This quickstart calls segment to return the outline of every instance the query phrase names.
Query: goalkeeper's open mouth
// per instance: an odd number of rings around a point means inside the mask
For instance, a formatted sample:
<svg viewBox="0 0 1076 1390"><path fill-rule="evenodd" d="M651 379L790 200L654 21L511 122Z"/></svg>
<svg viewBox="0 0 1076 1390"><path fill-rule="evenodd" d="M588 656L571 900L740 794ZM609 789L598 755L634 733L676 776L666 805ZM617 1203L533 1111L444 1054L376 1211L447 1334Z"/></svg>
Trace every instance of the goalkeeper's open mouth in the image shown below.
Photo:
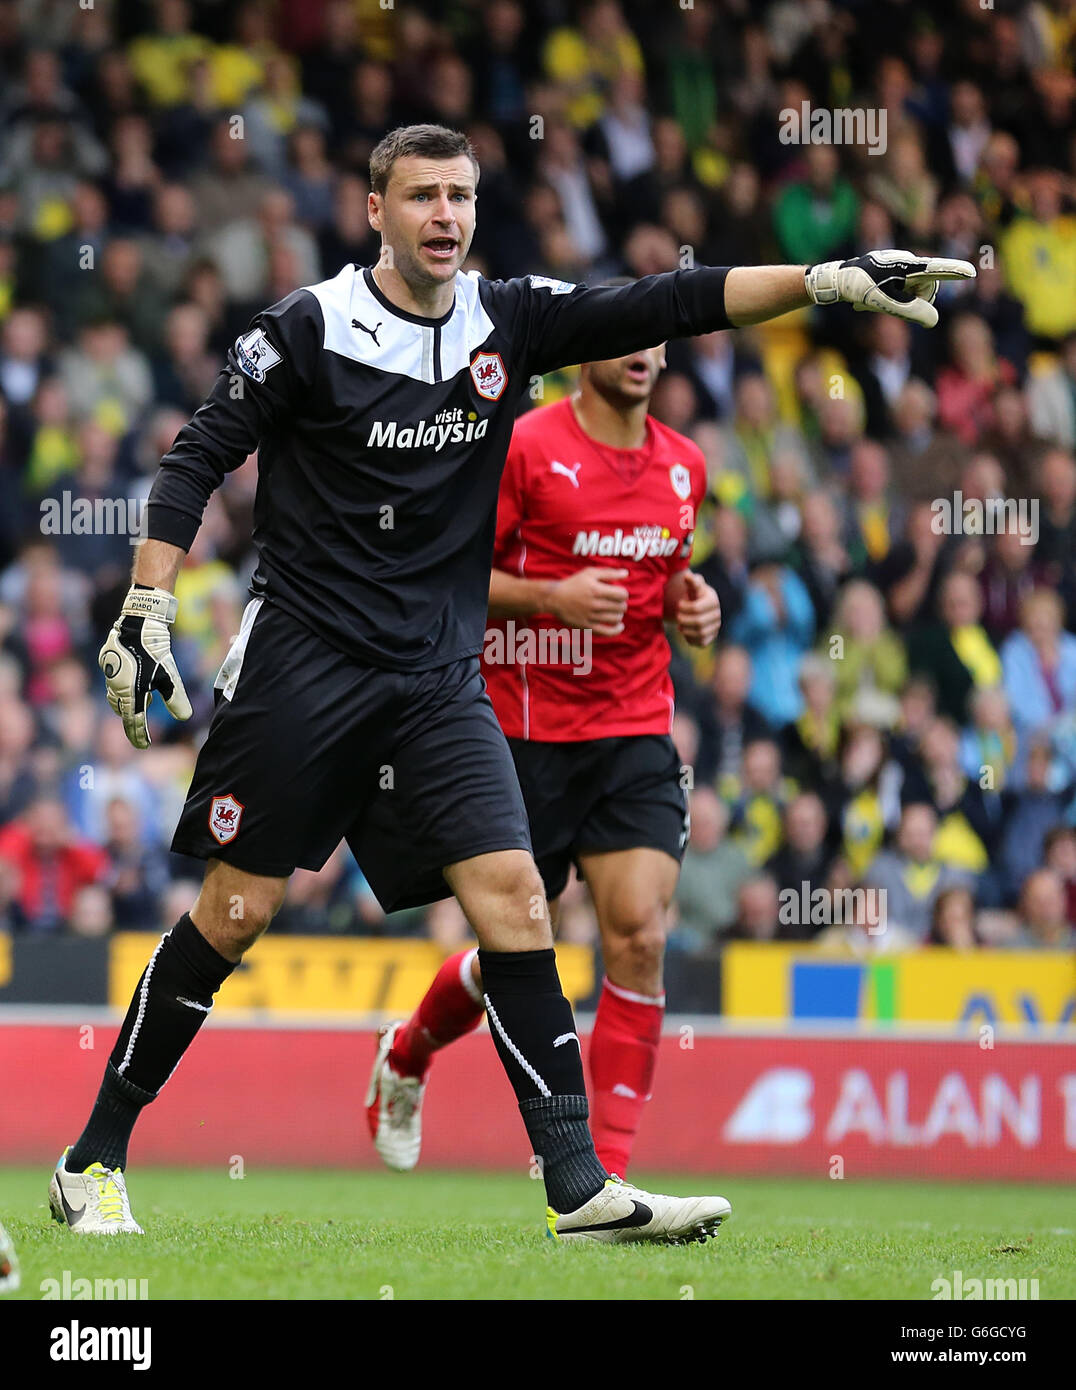
<svg viewBox="0 0 1076 1390"><path fill-rule="evenodd" d="M445 236L432 238L422 243L422 249L434 259L443 262L452 260L455 256L460 243L454 238Z"/></svg>

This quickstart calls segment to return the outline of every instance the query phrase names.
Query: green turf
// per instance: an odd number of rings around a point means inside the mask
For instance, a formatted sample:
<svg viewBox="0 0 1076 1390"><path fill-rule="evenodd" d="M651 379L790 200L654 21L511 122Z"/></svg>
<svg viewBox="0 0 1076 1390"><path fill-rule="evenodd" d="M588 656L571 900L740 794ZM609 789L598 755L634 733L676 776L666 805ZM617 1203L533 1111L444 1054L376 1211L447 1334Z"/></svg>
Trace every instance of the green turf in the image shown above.
<svg viewBox="0 0 1076 1390"><path fill-rule="evenodd" d="M639 1184L680 1193L717 1188L732 1200L735 1216L707 1246L682 1248L557 1245L543 1236L541 1187L524 1177L468 1173L251 1172L235 1181L226 1172L139 1170L131 1176L133 1206L146 1237L77 1238L48 1219L46 1169L0 1168L0 1216L13 1238L22 1266L22 1298L38 1298L45 1278L148 1278L149 1298L556 1299L930 1299L936 1277L1038 1279L1041 1300L1076 1298L1076 1262L1072 1258L1076 1197L1071 1187L723 1178L715 1184L638 1174Z"/></svg>

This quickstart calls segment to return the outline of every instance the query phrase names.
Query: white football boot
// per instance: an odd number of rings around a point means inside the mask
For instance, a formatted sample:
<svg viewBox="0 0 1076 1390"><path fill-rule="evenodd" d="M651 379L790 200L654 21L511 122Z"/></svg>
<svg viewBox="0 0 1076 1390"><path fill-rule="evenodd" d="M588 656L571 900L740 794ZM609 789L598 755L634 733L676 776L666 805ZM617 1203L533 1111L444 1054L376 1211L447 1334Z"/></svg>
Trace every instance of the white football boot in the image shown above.
<svg viewBox="0 0 1076 1390"><path fill-rule="evenodd" d="M400 1171L412 1171L418 1163L422 1139L421 1110L426 1084L415 1077L399 1077L391 1068L388 1059L396 1034L403 1024L398 1021L379 1030L378 1048L365 1101L368 1124L376 1149L387 1167Z"/></svg>
<svg viewBox="0 0 1076 1390"><path fill-rule="evenodd" d="M80 1235L145 1234L133 1217L122 1171L108 1169L98 1162L92 1163L83 1173L70 1173L64 1167L66 1148L51 1178L49 1189L49 1202L52 1218Z"/></svg>
<svg viewBox="0 0 1076 1390"><path fill-rule="evenodd" d="M571 1213L559 1214L547 1207L547 1233L556 1240L592 1240L610 1243L647 1242L676 1245L704 1242L714 1236L721 1224L731 1216L731 1205L724 1197L716 1196L681 1198L651 1193L624 1182L615 1175L608 1179L603 1189L581 1207Z"/></svg>

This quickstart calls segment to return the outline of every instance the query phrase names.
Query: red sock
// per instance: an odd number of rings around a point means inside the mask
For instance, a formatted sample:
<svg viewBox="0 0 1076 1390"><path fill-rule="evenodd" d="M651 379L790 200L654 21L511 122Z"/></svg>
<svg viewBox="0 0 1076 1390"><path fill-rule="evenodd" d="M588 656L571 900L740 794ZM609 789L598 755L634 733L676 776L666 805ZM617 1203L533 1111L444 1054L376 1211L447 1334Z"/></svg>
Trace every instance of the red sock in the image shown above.
<svg viewBox="0 0 1076 1390"><path fill-rule="evenodd" d="M645 996L618 987L605 978L590 1041L589 1058L591 1081L591 1128L598 1157L608 1172L624 1177L645 1102L649 1100L655 1072L666 996Z"/></svg>
<svg viewBox="0 0 1076 1390"><path fill-rule="evenodd" d="M430 1066L433 1053L475 1028L483 1017L484 1007L480 990L472 978L471 967L477 948L472 948L452 956L444 962L412 1017L397 1033L387 1061L397 1075L424 1078Z"/></svg>

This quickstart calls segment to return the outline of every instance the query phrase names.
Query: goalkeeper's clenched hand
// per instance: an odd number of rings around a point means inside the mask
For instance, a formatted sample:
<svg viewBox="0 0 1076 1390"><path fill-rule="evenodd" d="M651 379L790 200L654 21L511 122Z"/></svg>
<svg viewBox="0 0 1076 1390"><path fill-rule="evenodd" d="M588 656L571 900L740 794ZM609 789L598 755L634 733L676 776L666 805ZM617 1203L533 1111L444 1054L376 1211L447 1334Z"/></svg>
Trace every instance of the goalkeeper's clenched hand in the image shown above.
<svg viewBox="0 0 1076 1390"><path fill-rule="evenodd" d="M940 280L974 278L977 272L972 264L963 260L916 256L903 250L881 250L848 260L820 263L808 268L805 275L806 290L813 303L825 305L840 301L852 304L856 309L888 313L928 327L936 326L939 315L933 304Z"/></svg>
<svg viewBox="0 0 1076 1390"><path fill-rule="evenodd" d="M147 748L151 742L145 714L154 691L159 693L170 713L179 720L190 719L192 709L170 649L169 627L176 615L176 598L164 590L135 584L129 591L122 607L120 616L99 652L98 664L105 676L108 702L120 716L128 739L137 748Z"/></svg>

